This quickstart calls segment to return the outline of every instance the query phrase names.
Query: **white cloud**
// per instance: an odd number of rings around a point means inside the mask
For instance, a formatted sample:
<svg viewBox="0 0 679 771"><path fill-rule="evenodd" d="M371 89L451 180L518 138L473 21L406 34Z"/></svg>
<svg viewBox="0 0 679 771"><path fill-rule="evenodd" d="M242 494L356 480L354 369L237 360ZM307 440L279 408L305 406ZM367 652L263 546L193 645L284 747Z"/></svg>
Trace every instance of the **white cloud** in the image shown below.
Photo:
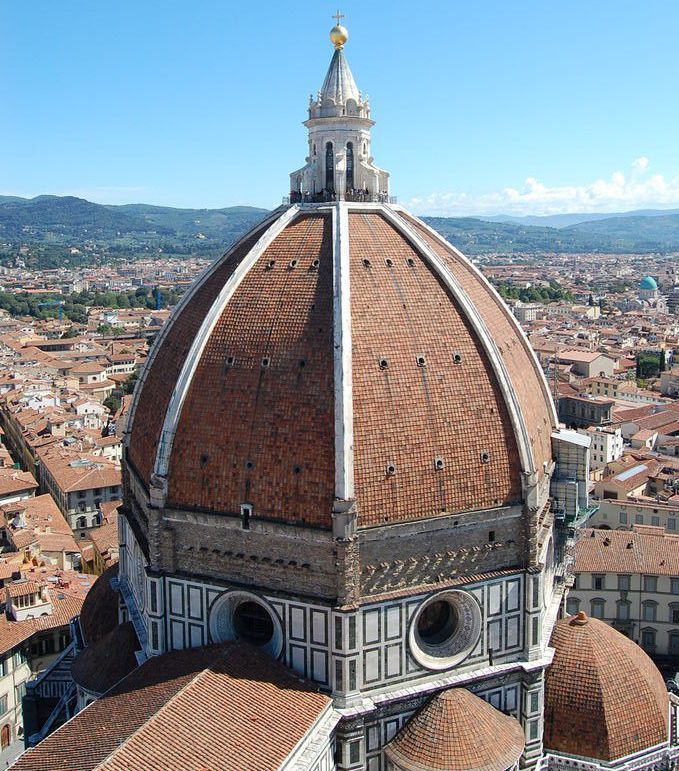
<svg viewBox="0 0 679 771"><path fill-rule="evenodd" d="M508 187L498 191L473 196L457 192L434 193L412 199L405 204L418 214L448 216L507 214L516 215L542 215L566 213L627 211L642 208L664 208L679 207L679 177L668 179L661 174L648 173L650 163L648 157L642 156L633 161L630 172L615 171L608 179L599 179L586 185L576 186L548 186L533 177L528 177L521 188Z"/></svg>

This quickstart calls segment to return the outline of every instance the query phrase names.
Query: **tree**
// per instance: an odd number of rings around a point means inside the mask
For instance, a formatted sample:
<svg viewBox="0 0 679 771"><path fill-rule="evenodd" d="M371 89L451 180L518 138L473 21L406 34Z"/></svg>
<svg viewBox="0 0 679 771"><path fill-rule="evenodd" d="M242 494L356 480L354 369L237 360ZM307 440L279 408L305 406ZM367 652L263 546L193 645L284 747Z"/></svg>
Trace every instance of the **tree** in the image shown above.
<svg viewBox="0 0 679 771"><path fill-rule="evenodd" d="M121 399L117 396L111 395L103 401L103 405L108 408L111 414L115 414L119 409L121 405Z"/></svg>
<svg viewBox="0 0 679 771"><path fill-rule="evenodd" d="M659 372L662 372L666 370L666 354L665 349L662 349L660 353L659 366Z"/></svg>
<svg viewBox="0 0 679 771"><path fill-rule="evenodd" d="M123 390L125 394L132 394L135 386L138 379L138 372L133 372L128 378L123 385Z"/></svg>
<svg viewBox="0 0 679 771"><path fill-rule="evenodd" d="M636 374L637 380L645 380L658 376L660 371L660 354L649 351L637 354L636 367Z"/></svg>

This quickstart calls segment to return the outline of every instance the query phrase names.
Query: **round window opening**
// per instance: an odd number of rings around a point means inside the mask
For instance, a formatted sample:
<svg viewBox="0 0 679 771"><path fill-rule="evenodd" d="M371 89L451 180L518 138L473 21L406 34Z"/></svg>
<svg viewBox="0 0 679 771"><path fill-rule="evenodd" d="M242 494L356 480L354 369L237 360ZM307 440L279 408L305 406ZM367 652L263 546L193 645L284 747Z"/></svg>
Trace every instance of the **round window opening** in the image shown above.
<svg viewBox="0 0 679 771"><path fill-rule="evenodd" d="M420 639L428 645L439 645L452 637L457 627L457 611L451 604L444 600L438 600L425 607L418 620L417 633Z"/></svg>
<svg viewBox="0 0 679 771"><path fill-rule="evenodd" d="M213 642L219 643L231 640L242 640L258 647L275 657L279 657L282 647L283 637L281 624L275 612L263 598L248 592L235 591L225 593L214 602L210 612L210 634Z"/></svg>
<svg viewBox="0 0 679 771"><path fill-rule="evenodd" d="M467 592L459 590L450 590L433 596L423 603L416 612L411 623L409 639L412 655L419 664L428 669L441 670L455 666L468 657L477 644L481 633L481 613L479 605L475 598Z"/></svg>
<svg viewBox="0 0 679 771"><path fill-rule="evenodd" d="M233 624L235 636L258 646L267 645L273 637L274 633L273 621L267 610L261 604L251 601L245 601L236 607L233 614Z"/></svg>

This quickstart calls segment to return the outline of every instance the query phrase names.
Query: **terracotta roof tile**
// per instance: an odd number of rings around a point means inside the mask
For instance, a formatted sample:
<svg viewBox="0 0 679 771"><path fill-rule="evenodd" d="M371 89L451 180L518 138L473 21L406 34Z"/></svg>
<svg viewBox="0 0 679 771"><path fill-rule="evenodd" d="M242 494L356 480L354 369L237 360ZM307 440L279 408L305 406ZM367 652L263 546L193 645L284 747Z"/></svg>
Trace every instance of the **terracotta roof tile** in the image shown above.
<svg viewBox="0 0 679 771"><path fill-rule="evenodd" d="M643 527L634 525L632 531L583 529L576 545L576 557L574 569L577 573L587 572L602 573L606 572L619 573L679 576L679 535L666 533L662 528Z"/></svg>
<svg viewBox="0 0 679 771"><path fill-rule="evenodd" d="M241 282L216 325L206 345L187 394L175 436L169 472L168 503L173 506L239 513L241 502L252 503L257 516L330 527L334 487L333 293L332 237L331 218L328 214L299 216L271 244Z"/></svg>
<svg viewBox="0 0 679 771"><path fill-rule="evenodd" d="M349 213L352 316L355 484L360 526L440 515L444 512L489 508L514 503L521 499L521 474L516 443L507 408L492 368L480 341L454 300L414 248L378 213ZM393 476L386 472L390 462L396 468ZM436 458L443 460L443 468L436 469ZM481 455L487 451L490 461L482 462ZM388 366L380 368L380 358L387 359ZM424 366L418 366L418 356L424 357ZM461 356L460 364L453 360L456 352ZM394 265L387 267L384 259L391 259Z"/></svg>
<svg viewBox="0 0 679 771"><path fill-rule="evenodd" d="M191 771L204 771L207 767L224 771L261 771L278 768L331 704L330 698L317 692L315 687L263 653L247 645L233 644L177 651L149 659L112 689L19 759L13 768L18 771L146 771L175 768Z"/></svg>
<svg viewBox="0 0 679 771"><path fill-rule="evenodd" d="M506 771L517 763L523 752L525 741L523 729L517 720L500 712L486 702L465 689L453 688L437 694L414 716L388 745L385 752L389 760L403 771Z"/></svg>

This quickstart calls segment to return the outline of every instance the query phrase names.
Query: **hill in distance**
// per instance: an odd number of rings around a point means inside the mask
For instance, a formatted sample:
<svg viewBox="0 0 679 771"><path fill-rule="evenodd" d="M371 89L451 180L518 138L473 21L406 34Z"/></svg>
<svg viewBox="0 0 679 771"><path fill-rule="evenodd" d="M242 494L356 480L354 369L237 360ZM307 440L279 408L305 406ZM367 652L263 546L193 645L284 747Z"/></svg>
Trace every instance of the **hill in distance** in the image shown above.
<svg viewBox="0 0 679 771"><path fill-rule="evenodd" d="M587 222L617 218L665 216L679 213L679 209L648 209L626 212L600 213L574 213L547 215L520 216L512 215L479 215L475 218L481 219L491 222L497 222L536 226L560 228Z"/></svg>
<svg viewBox="0 0 679 771"><path fill-rule="evenodd" d="M0 195L0 260L6 264L16 256L17 247L22 244L33 245L38 255L30 264L36 267L58 267L68 255L69 248L86 246L90 253L96 252L98 259L147 256L161 252L169 256L196 255L215 258L240 236L267 214L265 209L243 206L214 209L186 209L138 204L116 206L96 204L80 198L44 195L31 199ZM639 253L679 251L679 210L665 211L649 210L608 216L590 215L558 215L554 217L518 218L508 222L495 218L459 217L423 217L462 251L472 255L487 253L575 253L580 252ZM586 221L568 222L569 217L578 218L588 216ZM77 260L84 263L88 259L84 256Z"/></svg>

